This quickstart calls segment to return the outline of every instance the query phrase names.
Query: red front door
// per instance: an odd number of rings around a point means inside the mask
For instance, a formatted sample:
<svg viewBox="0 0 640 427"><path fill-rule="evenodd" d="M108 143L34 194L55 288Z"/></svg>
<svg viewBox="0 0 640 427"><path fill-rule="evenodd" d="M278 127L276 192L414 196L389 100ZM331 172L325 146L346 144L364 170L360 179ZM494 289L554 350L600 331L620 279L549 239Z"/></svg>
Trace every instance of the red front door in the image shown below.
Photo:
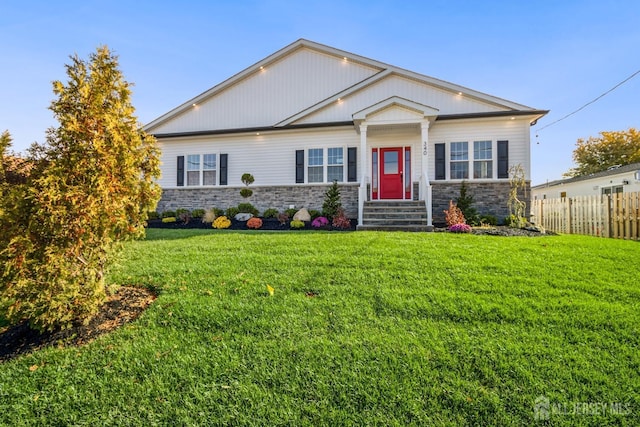
<svg viewBox="0 0 640 427"><path fill-rule="evenodd" d="M380 148L380 199L402 199L404 190L403 167L403 150L401 146L400 148Z"/></svg>

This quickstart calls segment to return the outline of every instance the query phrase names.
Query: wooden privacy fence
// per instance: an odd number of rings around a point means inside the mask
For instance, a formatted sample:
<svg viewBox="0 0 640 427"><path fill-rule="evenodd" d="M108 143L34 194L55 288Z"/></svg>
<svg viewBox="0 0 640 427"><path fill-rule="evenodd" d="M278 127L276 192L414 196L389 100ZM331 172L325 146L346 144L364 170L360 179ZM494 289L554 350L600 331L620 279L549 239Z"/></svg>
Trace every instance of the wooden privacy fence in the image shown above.
<svg viewBox="0 0 640 427"><path fill-rule="evenodd" d="M578 234L625 239L640 240L640 193L621 193L612 195L582 196L567 198L534 200L531 207L532 222L541 225L546 229L554 232L572 234Z"/></svg>

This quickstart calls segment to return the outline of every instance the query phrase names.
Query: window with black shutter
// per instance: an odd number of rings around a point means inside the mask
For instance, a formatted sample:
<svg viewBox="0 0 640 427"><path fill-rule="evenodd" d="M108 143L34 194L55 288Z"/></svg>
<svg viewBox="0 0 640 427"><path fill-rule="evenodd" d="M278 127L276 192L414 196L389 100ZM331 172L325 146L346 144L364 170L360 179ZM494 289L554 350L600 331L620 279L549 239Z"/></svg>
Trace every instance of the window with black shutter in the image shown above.
<svg viewBox="0 0 640 427"><path fill-rule="evenodd" d="M184 163L185 157L183 156L178 156L177 159L177 186L184 186Z"/></svg>

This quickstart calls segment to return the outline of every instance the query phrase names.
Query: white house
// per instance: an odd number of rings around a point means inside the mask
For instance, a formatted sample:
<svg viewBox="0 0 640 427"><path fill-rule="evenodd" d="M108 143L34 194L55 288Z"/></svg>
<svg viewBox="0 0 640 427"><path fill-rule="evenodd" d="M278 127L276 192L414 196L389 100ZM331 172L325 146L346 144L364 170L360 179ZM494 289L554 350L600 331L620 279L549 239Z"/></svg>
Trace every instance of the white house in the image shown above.
<svg viewBox="0 0 640 427"><path fill-rule="evenodd" d="M509 187L508 172L511 165L522 164L529 180L530 164L530 126L548 111L536 109L314 42L302 39L285 47L149 123L144 129L157 137L162 153L162 176L159 182L163 190L159 211L186 208L230 207L244 201L239 194L242 173L250 173L255 177L254 194L249 201L259 209L301 207L320 210L328 184L338 180L347 214L367 226L366 208L389 201L396 201L394 210L401 211L403 204L419 203L426 212L429 224L441 222L449 200L458 197L461 182L465 180L480 213L506 217Z"/></svg>
<svg viewBox="0 0 640 427"><path fill-rule="evenodd" d="M640 162L623 166L615 166L603 171L588 175L559 180L554 181L534 186L531 189L534 200L557 198L571 198L577 196L600 195L631 192L640 192Z"/></svg>

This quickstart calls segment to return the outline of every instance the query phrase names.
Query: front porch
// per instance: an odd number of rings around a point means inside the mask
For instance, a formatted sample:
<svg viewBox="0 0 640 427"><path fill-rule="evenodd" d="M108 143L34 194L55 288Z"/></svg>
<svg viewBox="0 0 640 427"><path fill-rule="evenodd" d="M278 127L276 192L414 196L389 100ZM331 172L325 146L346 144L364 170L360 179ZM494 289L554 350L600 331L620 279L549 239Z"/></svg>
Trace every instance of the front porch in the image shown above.
<svg viewBox="0 0 640 427"><path fill-rule="evenodd" d="M436 118L438 110L403 98L392 97L353 114L354 125L360 136L360 173L358 199L358 229L400 229L429 230L433 229L432 218L432 191L428 176L429 126Z"/></svg>

